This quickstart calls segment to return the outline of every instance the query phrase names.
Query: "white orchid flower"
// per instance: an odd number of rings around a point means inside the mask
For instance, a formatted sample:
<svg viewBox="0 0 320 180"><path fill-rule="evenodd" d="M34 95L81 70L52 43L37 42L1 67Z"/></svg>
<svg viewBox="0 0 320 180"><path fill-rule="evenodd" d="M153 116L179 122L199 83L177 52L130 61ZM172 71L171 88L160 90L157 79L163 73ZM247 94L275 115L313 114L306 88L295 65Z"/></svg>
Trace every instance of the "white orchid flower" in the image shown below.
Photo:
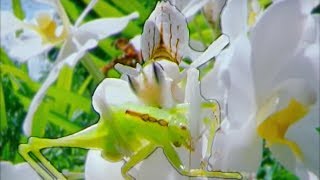
<svg viewBox="0 0 320 180"><path fill-rule="evenodd" d="M116 65L116 69L123 73L122 79L112 79L106 80L98 86L105 87L100 93L96 91L95 93L100 95L93 99L95 104L120 104L127 101L168 109L175 107L176 105L185 103L189 104L188 113L186 114L189 124L192 137L200 137L202 132L205 128L201 121L207 114L201 108L200 104L203 100L200 95L199 80L199 72L195 69L218 54L228 43L227 37L222 37L216 42L215 42L192 63L186 71L180 72L178 64L182 62L183 58L190 55L189 48L189 36L186 19L177 9L168 2L159 2L147 21L146 21L141 39L141 47L143 59L147 63L142 67L138 65L136 69L118 64ZM139 179L185 179L189 178L179 174L170 164L161 150L157 150L151 155L136 167L129 172ZM191 161L191 167L199 167L200 163L204 157L205 146L202 145L202 138L196 142L196 151L192 153L190 160L189 156L189 152L185 150L181 150L177 149L181 158L185 164L189 164L188 159ZM86 169L86 175L93 174L94 170L90 167L95 163L100 164L99 156L99 152L90 152L87 158ZM101 179L115 175L110 171L106 171L99 175L95 172L95 179ZM114 169L115 173L121 172L117 170L123 162L119 164L105 163L105 166ZM136 43L137 37L133 41L139 47L140 43ZM186 76L186 84L184 81ZM101 113L97 108L96 110Z"/></svg>
<svg viewBox="0 0 320 180"><path fill-rule="evenodd" d="M252 29L247 37L245 23L238 25L238 31L231 42L230 48L217 58L217 62L214 69L203 79L201 89L205 97L218 99L222 104L226 104L224 109L225 115L221 130L217 135L213 146L214 154L211 162L213 167L225 170L229 169L256 173L262 157L262 139L266 139L266 144L280 163L303 179L319 176L319 134L316 130L319 124L319 42L315 42L306 46L306 40L319 38L319 23L315 21L310 21L311 15L311 7L308 11L304 7L306 2L297 0L283 0L274 3L267 9ZM314 37L310 38L310 31ZM308 23L317 23L312 25Z"/></svg>
<svg viewBox="0 0 320 180"><path fill-rule="evenodd" d="M30 180L40 180L41 178L32 168L28 163L21 163L14 165L10 162L5 161L1 161L0 164L0 179L5 180L21 179Z"/></svg>
<svg viewBox="0 0 320 180"><path fill-rule="evenodd" d="M47 48L40 48L41 50L53 47L57 43L62 43L62 45L57 58L48 76L39 90L34 97L31 103L25 120L23 126L24 133L27 135L31 135L32 129L32 123L33 117L44 96L46 91L57 78L63 66L67 65L74 67L87 51L97 46L98 41L117 33L124 29L130 21L138 17L138 14L135 12L127 16L118 18L103 18L95 20L82 24L84 18L97 2L97 0L92 0L77 20L72 26L59 0L52 1L41 1L49 4L55 7L63 23L62 27L59 29L56 23L49 16L44 14L39 16L38 25L31 25L39 29L36 31L40 36L37 37L36 43L33 39L31 44L26 45L27 42L23 42L23 46L19 46L19 48L32 48L40 46L44 46ZM23 52L32 52L34 51L29 49ZM30 57L30 53L29 55L23 55L23 57Z"/></svg>

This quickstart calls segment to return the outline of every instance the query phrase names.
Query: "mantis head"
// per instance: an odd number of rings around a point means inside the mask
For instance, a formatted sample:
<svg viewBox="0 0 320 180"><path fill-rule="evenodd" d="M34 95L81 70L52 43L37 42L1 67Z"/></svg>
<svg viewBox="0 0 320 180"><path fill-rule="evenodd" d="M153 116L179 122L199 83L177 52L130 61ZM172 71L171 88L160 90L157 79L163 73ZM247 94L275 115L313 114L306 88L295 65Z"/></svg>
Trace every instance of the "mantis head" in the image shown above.
<svg viewBox="0 0 320 180"><path fill-rule="evenodd" d="M193 151L194 149L194 148L191 143L191 135L189 130L185 125L181 125L179 126L169 126L169 135L170 141L175 147L179 147L183 146L188 149Z"/></svg>

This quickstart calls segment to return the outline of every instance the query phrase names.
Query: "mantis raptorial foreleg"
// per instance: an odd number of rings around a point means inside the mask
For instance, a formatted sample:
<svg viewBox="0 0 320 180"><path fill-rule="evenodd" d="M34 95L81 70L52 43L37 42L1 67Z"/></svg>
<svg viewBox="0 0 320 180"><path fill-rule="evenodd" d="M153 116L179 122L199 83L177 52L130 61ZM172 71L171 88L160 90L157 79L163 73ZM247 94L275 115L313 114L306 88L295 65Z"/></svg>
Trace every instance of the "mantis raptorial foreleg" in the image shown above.
<svg viewBox="0 0 320 180"><path fill-rule="evenodd" d="M66 179L41 153L40 150L42 149L54 147L76 147L90 149L102 149L104 140L106 134L102 133L96 125L94 125L78 133L65 137L57 139L45 139L33 137L29 138L28 144L23 144L19 146L19 152L26 161L45 179Z"/></svg>
<svg viewBox="0 0 320 180"><path fill-rule="evenodd" d="M164 149L164 152L167 158L174 168L181 174L185 176L195 177L199 177L218 178L223 178L238 179L242 179L242 177L240 173L235 172L231 172L213 171L208 171L204 169L185 169L185 167L182 163L177 153L173 147L171 146L166 146L162 149Z"/></svg>

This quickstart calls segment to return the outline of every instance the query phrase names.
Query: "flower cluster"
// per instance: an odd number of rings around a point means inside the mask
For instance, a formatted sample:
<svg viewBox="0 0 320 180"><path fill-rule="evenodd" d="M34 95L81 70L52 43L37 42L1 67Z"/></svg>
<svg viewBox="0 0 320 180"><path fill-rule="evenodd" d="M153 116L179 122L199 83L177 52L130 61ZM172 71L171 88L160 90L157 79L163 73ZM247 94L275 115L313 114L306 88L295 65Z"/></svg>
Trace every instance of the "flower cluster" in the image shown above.
<svg viewBox="0 0 320 180"><path fill-rule="evenodd" d="M86 160L84 178L89 179L129 179L133 176L137 179L186 179L190 176L206 178L248 178L255 177L263 158L263 150L268 148L280 164L301 179L317 179L320 175L319 158L320 137L319 130L319 61L320 57L319 48L319 14L312 13L317 5L317 0L275 0L266 5L256 0L205 0L197 1L172 0L157 3L154 9L144 24L142 34L137 36L131 41L135 49L141 53L143 63L133 67L117 63L114 68L121 74L121 78L105 78L98 68L93 75L98 83L92 96L93 109L99 114L99 122L74 134L56 139L46 139L31 137L27 144L20 145L19 150L23 158L44 178L56 177L63 180L68 173L57 171L41 153L41 149L53 147L77 147L89 149ZM21 63L47 53L51 48L59 48L59 52L47 77L29 105L29 109L23 124L24 133L28 136L32 135L34 115L41 103L49 87L55 82L64 66L74 67L81 59L96 69L94 63L82 58L102 40L123 30L129 22L139 17L137 12L118 18L101 18L83 23L84 19L96 4L98 0L91 0L73 25L59 0L40 0L52 8L54 13L37 12L34 19L19 20L11 11L1 11L1 40L10 57ZM206 48L202 48L205 44L191 38L188 25L199 14L204 17L213 29L221 35ZM0 166L9 169L5 172L1 170L1 177L10 178L19 171L29 173L32 178L39 177L27 164L13 165L7 162L1 162ZM37 158L32 158L29 154L33 154ZM202 9L203 14L198 13Z"/></svg>

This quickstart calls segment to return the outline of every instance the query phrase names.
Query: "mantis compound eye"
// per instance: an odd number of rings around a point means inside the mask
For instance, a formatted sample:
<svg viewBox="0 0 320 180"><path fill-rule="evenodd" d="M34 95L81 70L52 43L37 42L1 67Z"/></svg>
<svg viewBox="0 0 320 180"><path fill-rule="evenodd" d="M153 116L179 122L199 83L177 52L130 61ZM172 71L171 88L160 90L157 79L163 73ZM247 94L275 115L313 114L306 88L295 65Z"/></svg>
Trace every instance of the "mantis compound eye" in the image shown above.
<svg viewBox="0 0 320 180"><path fill-rule="evenodd" d="M172 143L174 144L173 145L176 147L181 147L182 143L181 145L181 142L176 141Z"/></svg>

